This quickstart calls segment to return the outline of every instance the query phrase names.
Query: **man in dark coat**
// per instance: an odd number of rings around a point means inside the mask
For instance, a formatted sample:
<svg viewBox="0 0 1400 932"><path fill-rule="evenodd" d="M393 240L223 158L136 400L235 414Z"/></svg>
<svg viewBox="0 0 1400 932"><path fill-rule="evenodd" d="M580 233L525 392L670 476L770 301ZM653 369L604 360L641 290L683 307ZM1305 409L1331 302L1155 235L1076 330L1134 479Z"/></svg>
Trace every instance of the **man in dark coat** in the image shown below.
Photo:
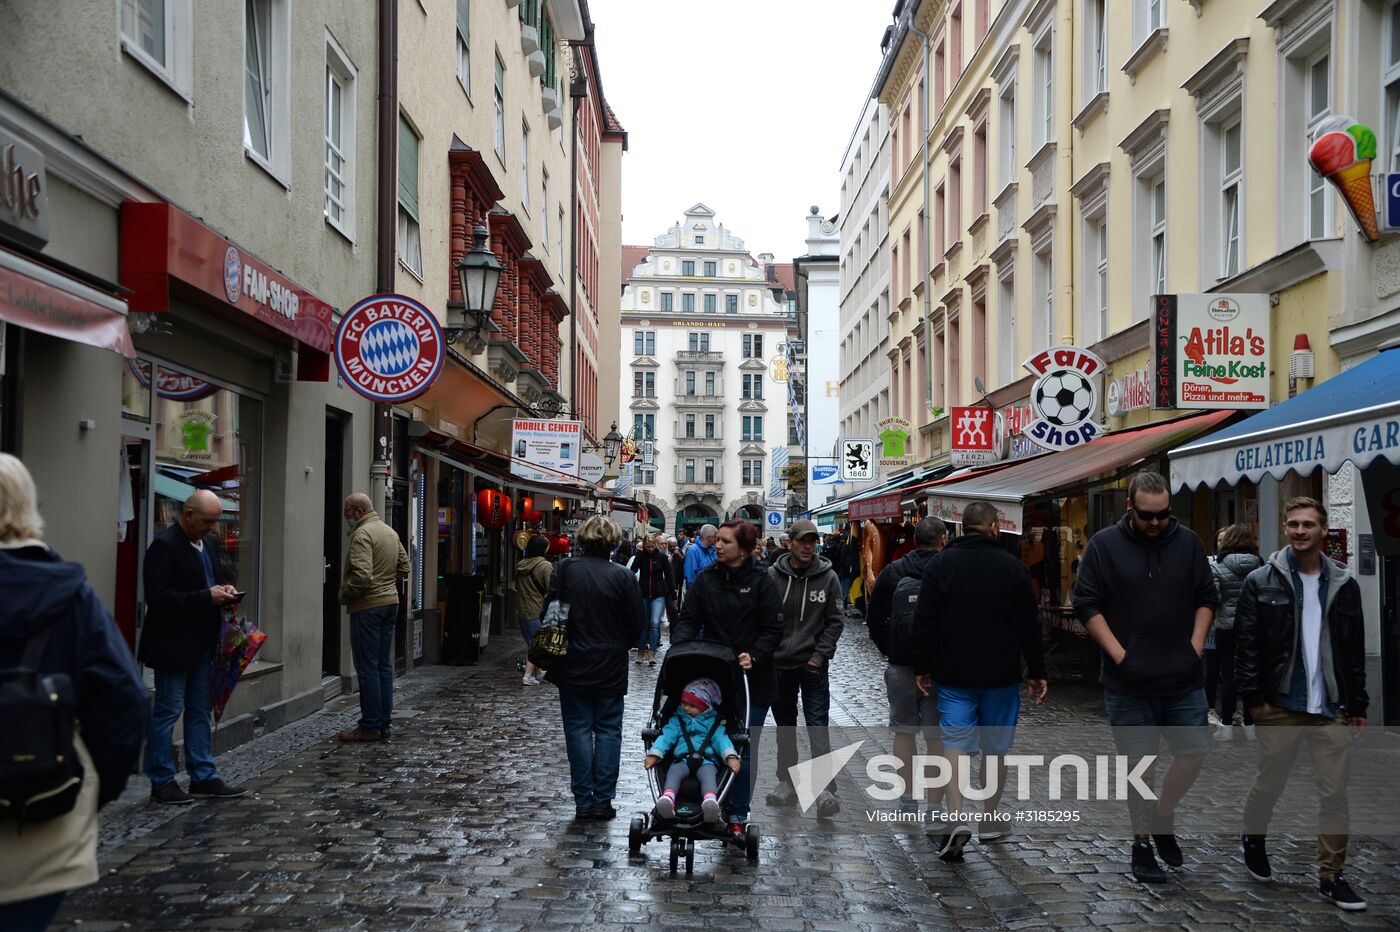
<svg viewBox="0 0 1400 932"><path fill-rule="evenodd" d="M188 497L176 522L154 540L146 553L143 571L147 611L137 659L154 669L156 693L145 769L152 784L152 800L164 803L187 803L196 798L227 798L245 795L246 788L227 785L219 777L212 753L210 669L219 632L221 611L239 600L235 587L221 582L221 549L212 530L222 514L221 502L213 493L203 489ZM174 724L184 715L184 759L191 781L188 794L178 786L171 739Z"/></svg>

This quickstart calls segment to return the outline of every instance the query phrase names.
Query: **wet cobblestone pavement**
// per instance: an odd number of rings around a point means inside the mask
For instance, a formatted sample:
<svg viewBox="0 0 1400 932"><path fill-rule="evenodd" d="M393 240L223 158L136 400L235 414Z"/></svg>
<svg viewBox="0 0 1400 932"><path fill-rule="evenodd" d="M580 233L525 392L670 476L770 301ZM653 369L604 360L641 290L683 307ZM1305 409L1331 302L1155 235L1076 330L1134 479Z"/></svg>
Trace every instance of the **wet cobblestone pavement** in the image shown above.
<svg viewBox="0 0 1400 932"><path fill-rule="evenodd" d="M970 845L964 864L941 864L924 834L824 833L816 821L765 836L758 864L713 843L698 845L693 877L669 875L665 842L649 844L640 859L627 857L628 815L651 805L640 767L640 731L650 705L656 668L631 666L617 821L574 824L556 694L552 687L524 688L514 666L517 644L500 637L480 667L422 669L398 681L395 737L386 743L341 745L333 735L357 718L353 700L337 700L325 710L220 757L224 778L250 784L250 797L161 808L147 802L148 785L139 779L103 815L100 884L70 895L55 928L78 929L435 929L591 926L664 928L863 929L954 928L1273 929L1397 927L1400 914L1400 855L1391 839L1353 838L1346 876L1371 905L1367 913L1345 914L1317 898L1312 872L1313 838L1270 837L1277 880L1266 886L1247 879L1232 836L1183 837L1188 863L1165 884L1144 888L1127 875L1125 842L1104 835L1019 832L1001 842ZM850 624L832 670L832 724L883 723L886 713L881 662L859 624ZM1092 723L1102 720L1101 692L1092 687L1053 683L1050 703L1025 711L1026 722Z"/></svg>

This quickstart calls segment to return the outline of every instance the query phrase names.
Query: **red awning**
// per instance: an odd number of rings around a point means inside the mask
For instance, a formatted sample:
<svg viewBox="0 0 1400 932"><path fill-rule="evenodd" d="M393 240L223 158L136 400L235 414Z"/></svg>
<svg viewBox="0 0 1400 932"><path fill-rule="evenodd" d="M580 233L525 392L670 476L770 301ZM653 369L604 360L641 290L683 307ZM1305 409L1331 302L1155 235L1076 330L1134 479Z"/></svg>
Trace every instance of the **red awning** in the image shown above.
<svg viewBox="0 0 1400 932"><path fill-rule="evenodd" d="M1001 530L1011 533L1022 533L1022 504L1027 498L1072 488L1107 473L1116 471L1186 442L1217 427L1236 412L1230 411L1209 411L1109 434L1082 447L1043 455L1006 465L1000 464L966 475L936 481L905 491L905 495L926 495L930 515L960 523L963 509L970 502L980 500L997 505L1001 516Z"/></svg>
<svg viewBox="0 0 1400 932"><path fill-rule="evenodd" d="M126 304L121 300L8 250L0 249L0 320L27 329L68 340L115 351L128 358L134 358L135 352L127 326Z"/></svg>

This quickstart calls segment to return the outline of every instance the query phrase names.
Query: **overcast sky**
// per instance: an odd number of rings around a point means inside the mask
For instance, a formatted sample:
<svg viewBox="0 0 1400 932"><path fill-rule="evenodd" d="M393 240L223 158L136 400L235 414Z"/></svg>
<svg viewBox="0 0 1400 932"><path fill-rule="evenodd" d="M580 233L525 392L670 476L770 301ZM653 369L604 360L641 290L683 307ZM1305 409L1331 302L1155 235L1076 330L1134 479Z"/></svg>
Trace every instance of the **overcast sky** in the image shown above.
<svg viewBox="0 0 1400 932"><path fill-rule="evenodd" d="M879 43L895 3L887 0L590 0L606 97L629 134L629 149L623 159L623 243L649 245L696 202L704 202L753 255L771 251L780 262L805 253L806 215L814 203L825 217L839 212L840 162L880 63Z"/></svg>

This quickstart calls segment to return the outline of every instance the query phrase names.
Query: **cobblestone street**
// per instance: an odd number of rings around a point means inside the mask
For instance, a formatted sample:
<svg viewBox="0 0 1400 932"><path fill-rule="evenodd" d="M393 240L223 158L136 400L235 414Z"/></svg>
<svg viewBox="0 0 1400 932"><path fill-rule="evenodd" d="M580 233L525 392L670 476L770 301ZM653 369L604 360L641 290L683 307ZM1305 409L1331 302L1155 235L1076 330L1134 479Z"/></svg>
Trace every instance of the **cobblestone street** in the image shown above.
<svg viewBox="0 0 1400 932"><path fill-rule="evenodd" d="M811 821L795 832L765 834L760 862L751 865L736 851L700 844L693 877L668 875L665 843L647 845L642 859L627 858L628 816L651 805L640 765L639 733L650 703L655 669L634 666L624 731L624 757L615 822L575 824L554 689L521 687L514 663L517 643L505 637L492 641L489 659L477 668L428 667L400 680L394 739L386 744L341 745L333 733L356 719L353 700L341 699L314 715L223 756L224 777L251 785L248 799L159 808L145 801L149 786L140 778L103 814L100 884L70 895L56 927L83 930L177 928L439 929L573 926L802 929L1099 927L1133 929L1159 927L1280 929L1395 926L1400 899L1400 857L1391 841L1353 837L1347 877L1370 904L1369 912L1345 915L1317 898L1311 874L1313 839L1271 838L1277 882L1262 886L1244 877L1233 837L1184 838L1188 863L1161 887L1142 887L1127 875L1125 842L1093 834L1037 834L1028 828L999 843L969 846L965 864L942 864L922 832L882 835L823 832ZM833 724L884 722L885 706L880 660L857 623L844 636L833 675ZM1050 703L1026 711L1026 721L1096 721L1101 707L1097 688L1053 683Z"/></svg>

